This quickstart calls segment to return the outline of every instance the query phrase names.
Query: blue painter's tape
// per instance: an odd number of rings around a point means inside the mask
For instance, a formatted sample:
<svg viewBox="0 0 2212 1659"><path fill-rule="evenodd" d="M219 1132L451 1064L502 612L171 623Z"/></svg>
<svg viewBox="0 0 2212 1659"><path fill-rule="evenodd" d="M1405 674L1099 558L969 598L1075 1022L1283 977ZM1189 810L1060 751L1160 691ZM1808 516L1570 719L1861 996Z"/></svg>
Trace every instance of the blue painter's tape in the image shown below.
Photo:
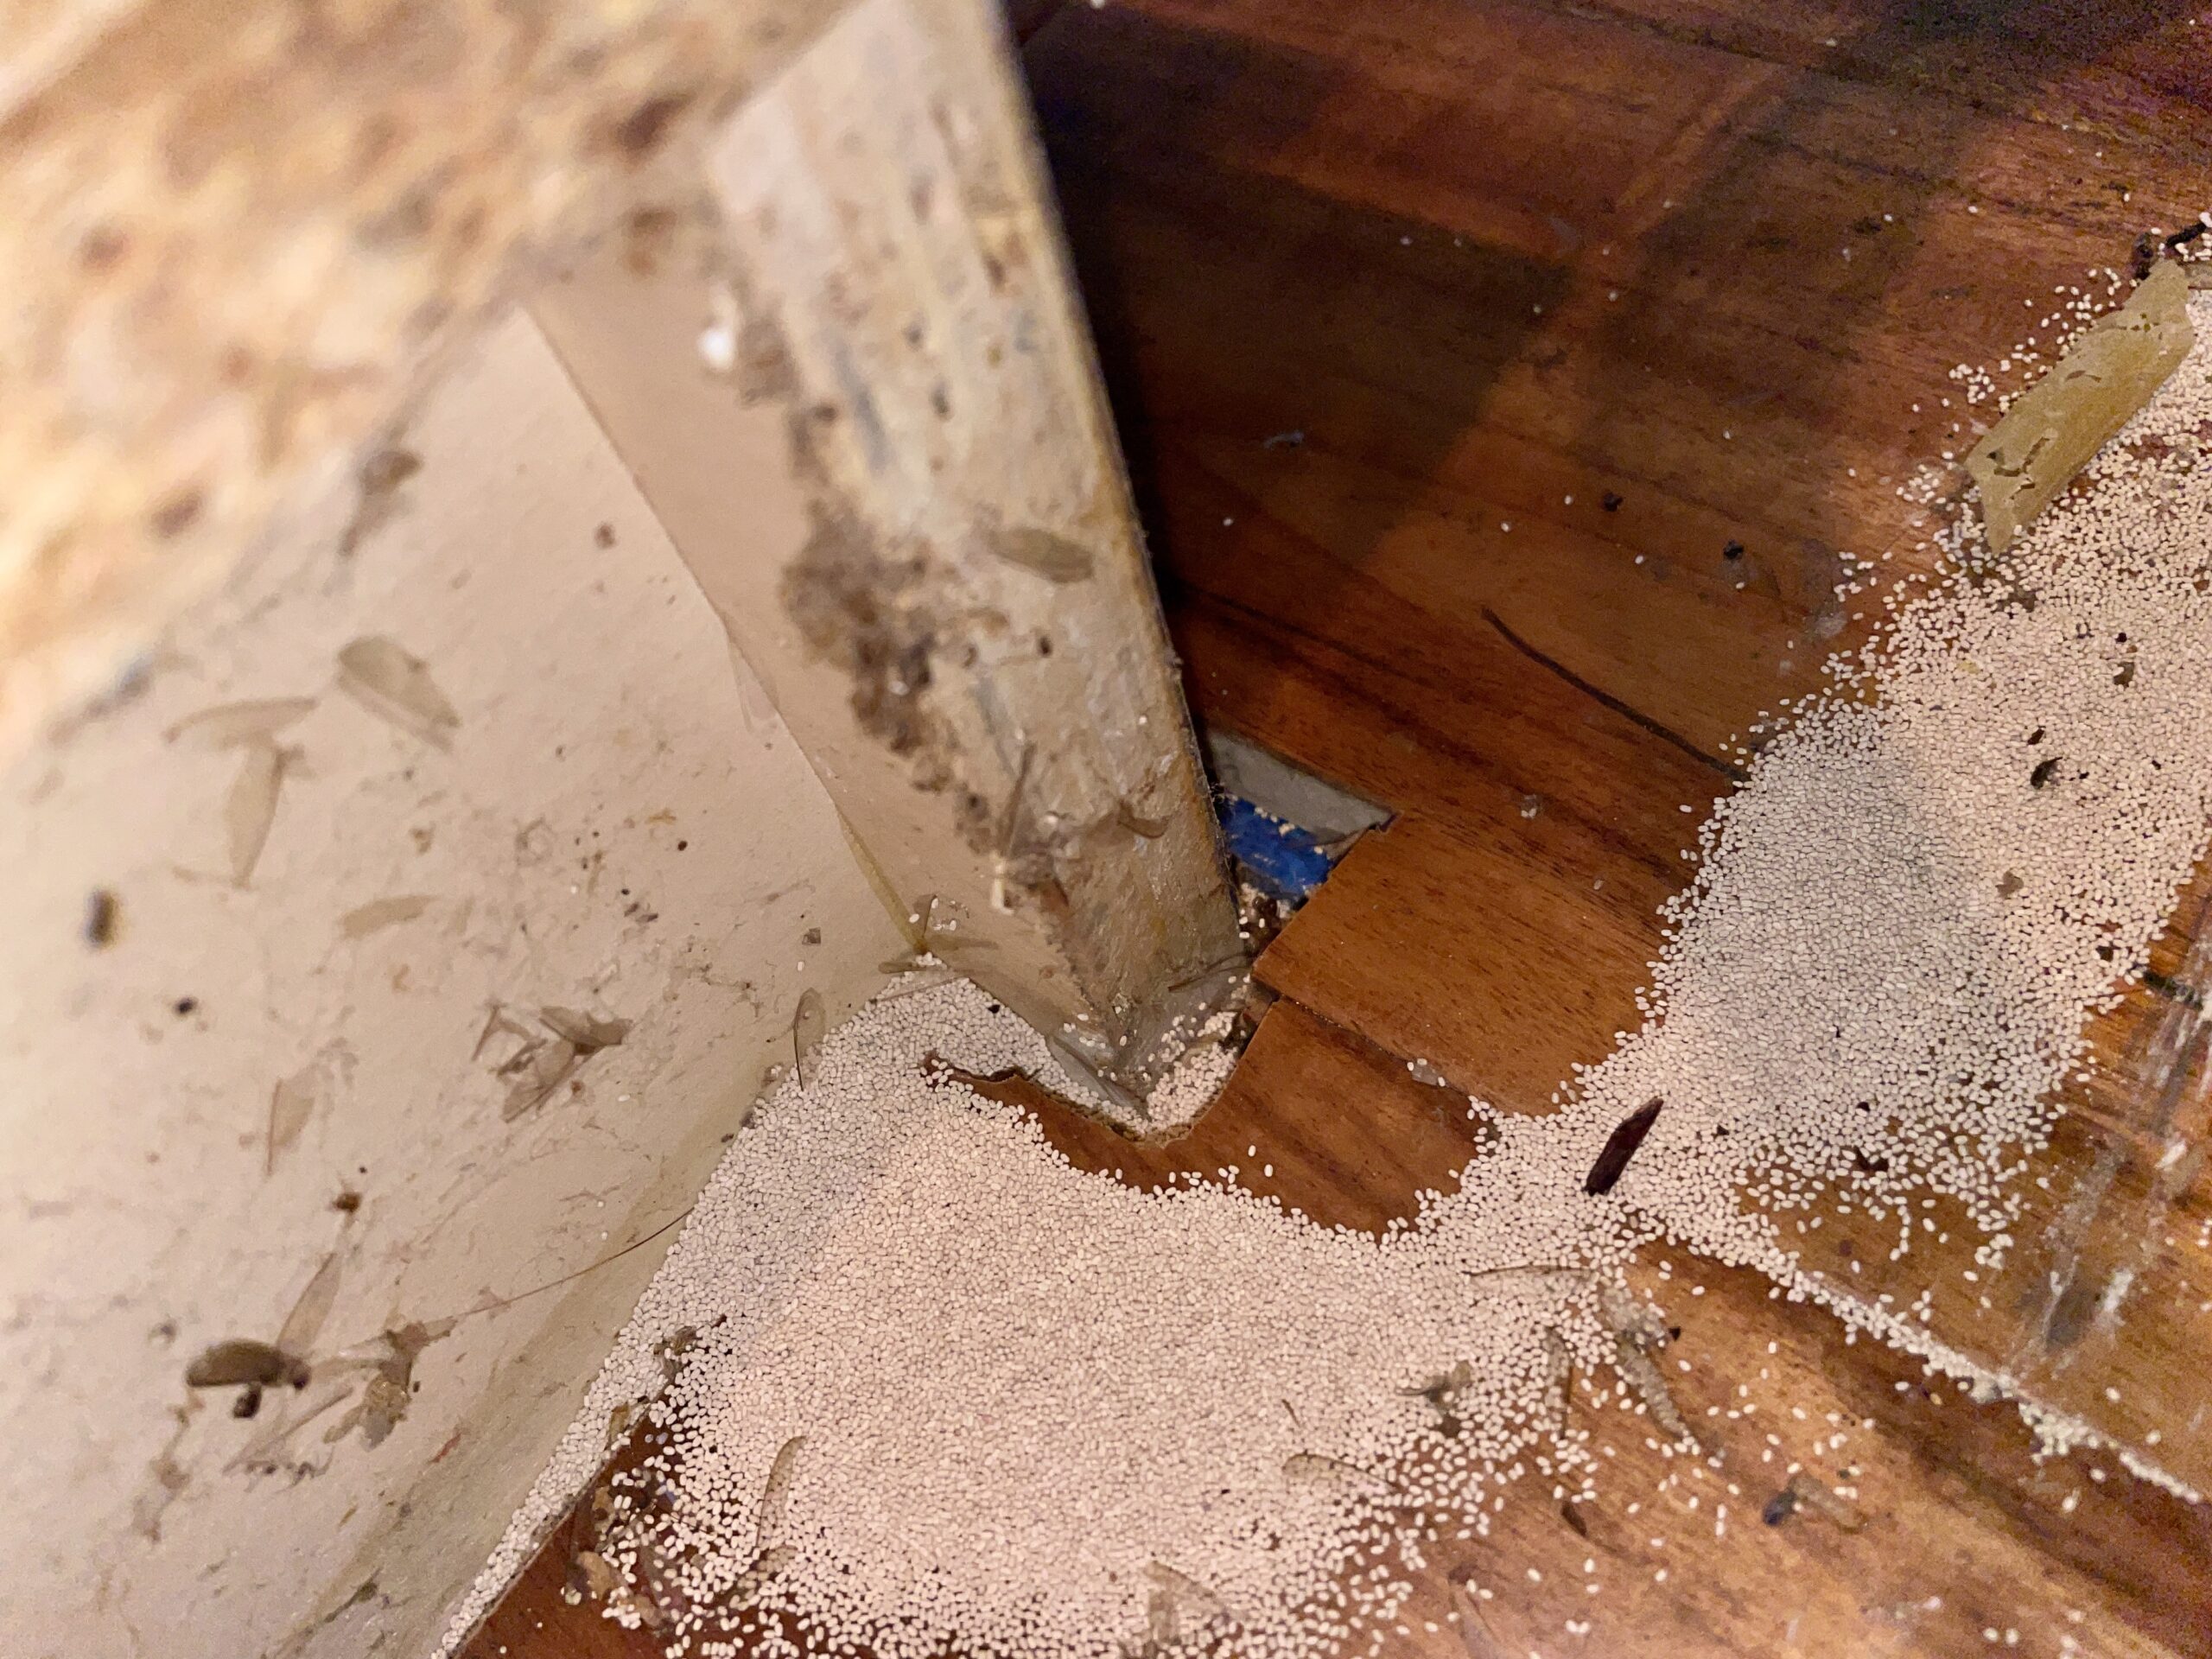
<svg viewBox="0 0 2212 1659"><path fill-rule="evenodd" d="M1269 814L1238 797L1223 797L1217 803L1229 850L1258 887L1294 905L1302 900L1327 877L1333 861L1311 832Z"/></svg>

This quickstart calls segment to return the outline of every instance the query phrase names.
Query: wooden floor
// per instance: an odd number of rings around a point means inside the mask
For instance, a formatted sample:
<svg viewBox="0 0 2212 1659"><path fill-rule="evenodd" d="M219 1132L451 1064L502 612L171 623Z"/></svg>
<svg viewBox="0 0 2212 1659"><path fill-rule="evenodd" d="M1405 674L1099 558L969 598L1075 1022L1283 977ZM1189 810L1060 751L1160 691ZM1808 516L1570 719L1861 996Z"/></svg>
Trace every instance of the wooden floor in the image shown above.
<svg viewBox="0 0 2212 1659"><path fill-rule="evenodd" d="M1879 0L1115 0L1033 17L1025 54L1197 709L1400 813L1360 844L1259 964L1276 1002L1224 1100L1187 1143L1141 1154L1076 1123L1050 1126L1071 1156L1141 1180L1259 1143L1285 1198L1323 1219L1377 1227L1476 1152L1403 1061L1426 1057L1457 1086L1530 1111L1627 1024L1698 819L1678 810L1732 786L1721 747L1866 626L1834 595L1841 552L1917 558L1898 482L1973 435L1950 367L1997 362L2065 284L2212 204L2212 22L2183 3ZM1879 1426L1825 1459L1791 1426L1787 1455L1861 1492L1858 1513L1759 1519L1785 1467L1745 1419L1706 1502L1741 1518L1726 1534L1624 1510L1656 1478L1625 1450L1600 1502L1568 1513L1531 1487L1489 1540L1437 1565L1396 1653L1958 1656L1999 1650L2202 1658L2212 1652L2212 1518L2091 1455L2039 1463L2012 1406L1976 1404L1744 1274L1700 1269L1703 1296L1669 1292L1682 1411L1759 1400ZM2081 1094L2049 1159L2049 1224L1981 1306L1938 1297L1932 1328L2202 1487L2212 1490L2212 1269L2194 1239L2212 1217L2196 894L2183 906L2151 984L2096 1032L2109 1075ZM556 1538L471 1649L556 1659L658 1650L557 1596L566 1562ZM1605 1629L1577 1640L1586 1560L1606 1584ZM2117 1323L2083 1318L2118 1271L2135 1275ZM1867 1296L1880 1294L1885 1249L1859 1251ZM1469 1575L1510 1588L1471 1604L1452 1586Z"/></svg>

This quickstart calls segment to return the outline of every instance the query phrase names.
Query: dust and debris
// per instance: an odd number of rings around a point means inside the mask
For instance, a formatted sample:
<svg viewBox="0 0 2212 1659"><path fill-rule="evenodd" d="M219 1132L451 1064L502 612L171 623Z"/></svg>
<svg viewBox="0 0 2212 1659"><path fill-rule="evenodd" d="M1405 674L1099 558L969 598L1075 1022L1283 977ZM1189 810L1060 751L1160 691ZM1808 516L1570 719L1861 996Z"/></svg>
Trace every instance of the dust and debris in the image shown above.
<svg viewBox="0 0 2212 1659"><path fill-rule="evenodd" d="M421 915L433 901L431 894L404 894L372 900L348 912L340 918L340 934L349 940L359 940L388 927L401 925Z"/></svg>
<svg viewBox="0 0 2212 1659"><path fill-rule="evenodd" d="M988 530L981 537L982 546L997 558L1056 583L1070 583L1088 580L1094 573L1096 561L1089 549L1054 532L1033 525Z"/></svg>
<svg viewBox="0 0 2212 1659"><path fill-rule="evenodd" d="M386 637L378 635L359 638L341 648L337 656L339 685L372 715L440 748L447 747L461 722L460 715L436 684L426 663Z"/></svg>
<svg viewBox="0 0 2212 1659"><path fill-rule="evenodd" d="M942 790L951 782L942 753L947 748L925 696L933 681L932 655L940 629L931 598L929 562L919 550L900 556L880 550L868 531L849 513L817 510L810 539L786 568L781 581L782 601L812 653L842 670L852 680L851 707L862 728L898 754L915 759L920 787Z"/></svg>
<svg viewBox="0 0 2212 1659"><path fill-rule="evenodd" d="M385 445L372 452L361 463L356 474L359 496L356 507L339 541L339 552L346 556L353 553L363 541L386 523L397 509L399 488L422 469L423 461L416 453L397 445Z"/></svg>
<svg viewBox="0 0 2212 1659"><path fill-rule="evenodd" d="M296 752L283 749L264 737L243 743L239 769L226 796L224 814L231 874L234 886L245 887L256 868L273 823L285 769Z"/></svg>
<svg viewBox="0 0 2212 1659"><path fill-rule="evenodd" d="M315 698L302 696L239 701L213 706L176 721L165 730L164 741L174 744L184 740L200 747L218 750L251 743L272 741L277 734L310 713L315 706Z"/></svg>
<svg viewBox="0 0 2212 1659"><path fill-rule="evenodd" d="M119 902L112 890L103 887L95 889L87 896L82 927L82 938L92 950L102 950L112 944L116 936Z"/></svg>
<svg viewBox="0 0 2212 1659"><path fill-rule="evenodd" d="M503 1005L493 1004L470 1057L480 1059L496 1035L513 1039L516 1046L494 1066L494 1075L511 1083L502 1109L502 1121L513 1122L544 1103L592 1055L625 1042L632 1026L628 1020L552 1005L538 1009L539 1030L512 1018Z"/></svg>
<svg viewBox="0 0 2212 1659"><path fill-rule="evenodd" d="M414 1395L413 1370L425 1350L450 1333L458 1320L448 1318L429 1322L411 1322L385 1331L372 1344L373 1351L365 1358L371 1372L359 1399L347 1414L324 1433L325 1444L334 1444L358 1427L364 1446L372 1449L381 1445L406 1415Z"/></svg>
<svg viewBox="0 0 2212 1659"><path fill-rule="evenodd" d="M148 1465L149 1484L140 1490L133 1502L132 1530L151 1542L160 1542L162 1522L168 1508L189 1484L189 1473L175 1456L193 1419L201 1406L197 1397L188 1397L183 1404L169 1408L175 1427L166 1443Z"/></svg>

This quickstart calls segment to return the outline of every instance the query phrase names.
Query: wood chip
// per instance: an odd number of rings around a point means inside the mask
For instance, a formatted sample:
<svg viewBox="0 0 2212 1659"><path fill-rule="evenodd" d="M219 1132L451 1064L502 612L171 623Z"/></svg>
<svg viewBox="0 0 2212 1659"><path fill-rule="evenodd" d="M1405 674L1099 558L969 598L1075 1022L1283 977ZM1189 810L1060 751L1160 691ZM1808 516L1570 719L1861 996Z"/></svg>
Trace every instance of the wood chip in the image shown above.
<svg viewBox="0 0 2212 1659"><path fill-rule="evenodd" d="M2017 399L2001 420L1969 454L1965 463L1980 493L1988 541L1992 550L2002 553L2121 427L2145 405L2187 355L2194 338L2185 307L2190 283L2180 264L2163 260L2148 273L2125 306L2093 323L2042 379Z"/></svg>
<svg viewBox="0 0 2212 1659"><path fill-rule="evenodd" d="M245 744L239 769L226 799L225 821L232 878L238 887L245 887L257 866L274 820L286 763L286 753L264 737Z"/></svg>
<svg viewBox="0 0 2212 1659"><path fill-rule="evenodd" d="M351 642L338 652L339 685L372 714L437 747L445 747L460 723L460 715L434 681L426 664L385 636L369 636Z"/></svg>

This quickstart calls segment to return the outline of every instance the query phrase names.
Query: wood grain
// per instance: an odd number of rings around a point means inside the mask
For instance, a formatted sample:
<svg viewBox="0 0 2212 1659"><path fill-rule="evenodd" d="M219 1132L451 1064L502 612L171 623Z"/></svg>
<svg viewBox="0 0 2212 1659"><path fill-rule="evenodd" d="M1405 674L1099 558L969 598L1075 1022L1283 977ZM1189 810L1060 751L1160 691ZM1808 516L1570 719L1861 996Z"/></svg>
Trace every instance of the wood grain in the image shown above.
<svg viewBox="0 0 2212 1659"><path fill-rule="evenodd" d="M2092 266L2122 265L2139 231L2196 217L2212 150L2187 8L1482 4L1382 0L1350 24L1320 4L1160 0L1095 19L1065 12L1030 48L1033 76L1141 482L1162 526L1173 616L1200 712L1408 814L1359 847L1260 964L1274 989L1516 1109L1541 1109L1567 1067L1607 1052L1657 944L1655 906L1688 873L1679 855L1727 777L1726 745L1764 712L1816 687L1820 659L1869 626L1833 591L1842 550L1925 569L1924 528L1897 484L1981 432L1948 368L1996 362ZM2034 1198L2050 1224L1994 1287L1975 1281L1965 1230L1891 1266L1885 1244L1852 1276L1869 1296L1941 1286L1930 1329L2202 1483L2212 1471L2212 1438L2192 1383L2212 1350L2199 1194L2201 1062L2149 1073L2139 1054L2163 998L2145 993L2097 1029L2109 1077L2069 1121ZM2027 1291L2056 1270L2076 1301L2120 1285L2120 1312L2052 1350L2050 1299Z"/></svg>
<svg viewBox="0 0 2212 1659"><path fill-rule="evenodd" d="M611 244L540 294L532 308L830 796L911 938L956 963L1119 1089L1117 1109L1141 1118L1142 1099L1238 981L1244 961L1212 810L1083 317L1075 302L1010 48L991 0L859 0L770 86L748 100L709 148L704 207L696 179L677 181L661 207L671 245L648 263ZM699 317L719 298L728 308L725 372L702 365ZM735 491L734 474L769 481Z"/></svg>

